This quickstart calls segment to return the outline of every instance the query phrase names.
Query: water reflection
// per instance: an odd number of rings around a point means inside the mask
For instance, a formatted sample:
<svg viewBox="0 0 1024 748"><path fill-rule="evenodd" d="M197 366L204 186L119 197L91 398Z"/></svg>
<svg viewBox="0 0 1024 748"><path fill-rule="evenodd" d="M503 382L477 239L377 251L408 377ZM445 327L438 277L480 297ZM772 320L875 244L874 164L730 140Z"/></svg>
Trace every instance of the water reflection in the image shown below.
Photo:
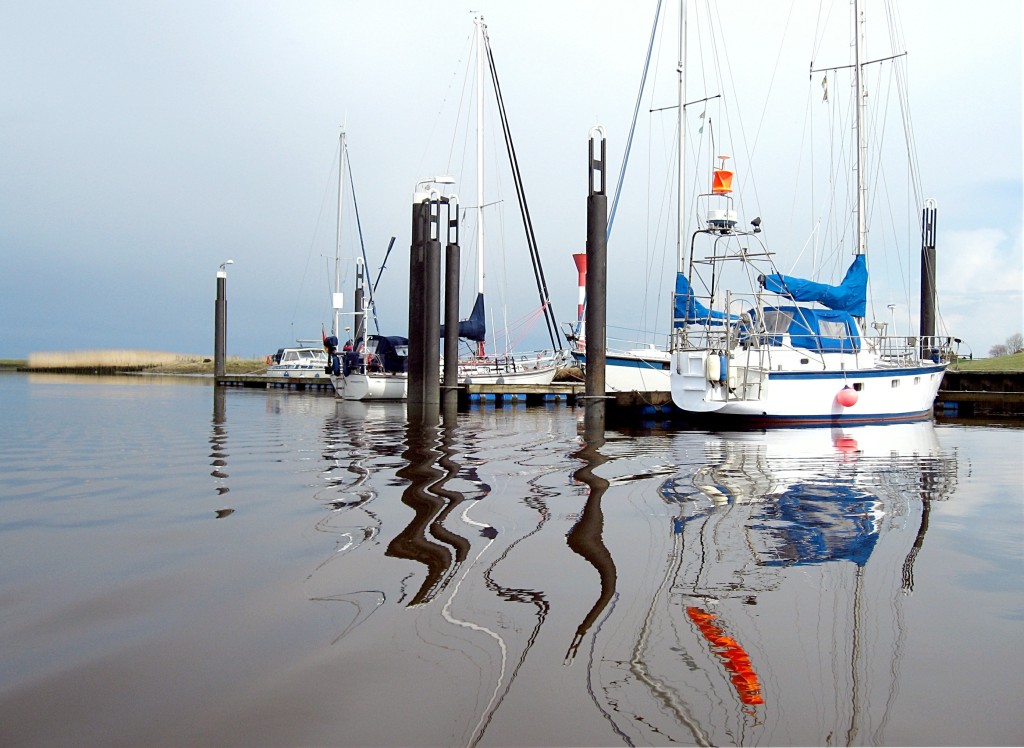
<svg viewBox="0 0 1024 748"><path fill-rule="evenodd" d="M211 448L210 456L212 469L211 474L216 480L215 492L219 495L223 495L230 491L226 481L229 476L226 471L228 454L227 449L227 437L225 392L224 388L213 386L213 414L209 441ZM216 518L220 519L233 513L233 509L225 507L215 511Z"/></svg>
<svg viewBox="0 0 1024 748"><path fill-rule="evenodd" d="M662 500L678 509L671 521L672 559L641 621L630 665L633 681L608 682L605 695L611 703L651 701L641 721L657 735L670 735L681 725L698 745L796 740L809 733L823 744L871 742L881 735L898 689L903 639L902 598L913 590L913 560L924 542L930 502L947 500L956 485L956 457L941 451L931 422L827 431L818 429L706 435L702 465L664 481L659 490ZM795 714L817 722L794 729L784 721ZM902 529L917 524L913 536Z"/></svg>
<svg viewBox="0 0 1024 748"><path fill-rule="evenodd" d="M595 470L610 460L599 450L604 444L603 402L595 419L588 409L582 448L572 455L585 463L573 473L574 479L586 485L588 489L587 499L580 517L567 536L567 543L570 549L590 563L598 573L600 584L599 595L579 626L564 658L567 664L572 662L585 635L615 597L617 575L614 561L603 539L604 517L601 505L602 498L611 484L608 480L596 474Z"/></svg>

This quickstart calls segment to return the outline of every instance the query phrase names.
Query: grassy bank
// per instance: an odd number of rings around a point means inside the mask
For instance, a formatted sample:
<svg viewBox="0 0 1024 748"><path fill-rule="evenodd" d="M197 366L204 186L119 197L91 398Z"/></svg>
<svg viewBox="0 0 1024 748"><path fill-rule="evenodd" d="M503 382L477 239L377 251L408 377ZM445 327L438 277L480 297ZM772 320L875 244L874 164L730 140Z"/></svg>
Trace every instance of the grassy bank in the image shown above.
<svg viewBox="0 0 1024 748"><path fill-rule="evenodd" d="M27 362L18 362L21 368L31 371L97 373L133 372L175 374L214 374L214 365L212 357L143 350L89 350L66 352L35 352L30 354ZM226 372L234 374L263 372L266 368L265 359L245 359L237 357L227 357L225 364Z"/></svg>
<svg viewBox="0 0 1024 748"><path fill-rule="evenodd" d="M1014 354L998 357L975 360L960 359L952 368L963 371L983 371L1016 372L1024 371L1024 351Z"/></svg>

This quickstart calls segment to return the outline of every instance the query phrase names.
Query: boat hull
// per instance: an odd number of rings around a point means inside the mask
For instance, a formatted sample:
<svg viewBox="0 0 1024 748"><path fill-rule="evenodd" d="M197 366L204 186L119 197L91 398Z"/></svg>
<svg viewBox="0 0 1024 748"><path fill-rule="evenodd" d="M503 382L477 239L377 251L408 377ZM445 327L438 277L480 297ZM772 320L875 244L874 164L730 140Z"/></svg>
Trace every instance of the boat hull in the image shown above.
<svg viewBox="0 0 1024 748"><path fill-rule="evenodd" d="M705 351L676 351L671 377L672 397L675 405L691 416L718 421L728 420L771 425L866 424L917 420L929 417L946 367L944 363L895 366L853 367L799 371L737 366L722 361L723 356Z"/></svg>
<svg viewBox="0 0 1024 748"><path fill-rule="evenodd" d="M406 374L362 373L351 373L346 376L331 376L335 389L336 397L347 400L377 400L398 401L407 400L407 385L408 379Z"/></svg>
<svg viewBox="0 0 1024 748"><path fill-rule="evenodd" d="M557 364L529 369L520 369L513 371L494 371L492 367L480 366L460 366L458 372L458 381L462 384L550 384L553 380L558 368Z"/></svg>
<svg viewBox="0 0 1024 748"><path fill-rule="evenodd" d="M605 388L607 392L669 392L671 388L670 378L671 366L671 356L668 352L655 349L638 349L636 350L606 353L605 380ZM580 366L586 366L586 355L581 351L573 351L573 357Z"/></svg>
<svg viewBox="0 0 1024 748"><path fill-rule="evenodd" d="M266 373L269 376L276 376L303 379L325 379L329 376L324 370L327 362L325 361L319 365L314 366L294 365L273 365L268 367Z"/></svg>

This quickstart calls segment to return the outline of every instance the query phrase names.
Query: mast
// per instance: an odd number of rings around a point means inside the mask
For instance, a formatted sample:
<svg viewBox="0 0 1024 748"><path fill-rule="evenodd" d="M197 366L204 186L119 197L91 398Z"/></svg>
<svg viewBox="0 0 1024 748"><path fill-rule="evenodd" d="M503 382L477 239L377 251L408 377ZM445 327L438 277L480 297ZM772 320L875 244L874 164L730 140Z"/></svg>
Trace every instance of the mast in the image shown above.
<svg viewBox="0 0 1024 748"><path fill-rule="evenodd" d="M484 174L483 170L484 150L484 36L485 25L482 16L476 19L477 37L477 118L476 126L477 134L476 152L477 160L477 223L476 227L478 256L477 278L478 298L484 294ZM485 354L485 342L480 340L477 344L477 355L482 358Z"/></svg>
<svg viewBox="0 0 1024 748"><path fill-rule="evenodd" d="M677 123L678 134L677 183L677 272L685 272L684 253L685 242L684 231L685 199L684 193L685 183L684 171L685 117L684 107L685 99L685 73L684 69L686 30L686 5L685 0L680 0L678 63L677 67L678 79L678 100Z"/></svg>
<svg viewBox="0 0 1024 748"><path fill-rule="evenodd" d="M857 178L857 239L854 255L866 254L867 230L867 217L866 213L867 193L865 170L867 162L867 145L864 127L864 117L866 102L861 68L864 52L864 17L858 0L853 0L855 48L854 78L855 84L856 112L855 123L857 146L857 160L856 164Z"/></svg>
<svg viewBox="0 0 1024 748"><path fill-rule="evenodd" d="M340 318L342 307L342 295L340 286L341 280L341 269L340 251L342 236L342 223L346 142L346 133L343 128L340 133L339 150L339 172L336 229L336 243L334 277L334 292L332 300L334 315L332 334L340 339Z"/></svg>

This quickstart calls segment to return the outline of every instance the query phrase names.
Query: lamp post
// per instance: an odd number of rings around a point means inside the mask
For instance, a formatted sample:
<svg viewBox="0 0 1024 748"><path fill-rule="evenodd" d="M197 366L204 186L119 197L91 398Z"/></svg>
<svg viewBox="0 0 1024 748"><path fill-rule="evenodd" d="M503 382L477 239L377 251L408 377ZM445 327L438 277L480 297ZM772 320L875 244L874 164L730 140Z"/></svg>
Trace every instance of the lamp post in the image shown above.
<svg viewBox="0 0 1024 748"><path fill-rule="evenodd" d="M235 262L229 259L219 265L216 277L215 324L214 359L214 371L215 377L221 377L225 375L227 315L226 284L227 277L226 266Z"/></svg>

